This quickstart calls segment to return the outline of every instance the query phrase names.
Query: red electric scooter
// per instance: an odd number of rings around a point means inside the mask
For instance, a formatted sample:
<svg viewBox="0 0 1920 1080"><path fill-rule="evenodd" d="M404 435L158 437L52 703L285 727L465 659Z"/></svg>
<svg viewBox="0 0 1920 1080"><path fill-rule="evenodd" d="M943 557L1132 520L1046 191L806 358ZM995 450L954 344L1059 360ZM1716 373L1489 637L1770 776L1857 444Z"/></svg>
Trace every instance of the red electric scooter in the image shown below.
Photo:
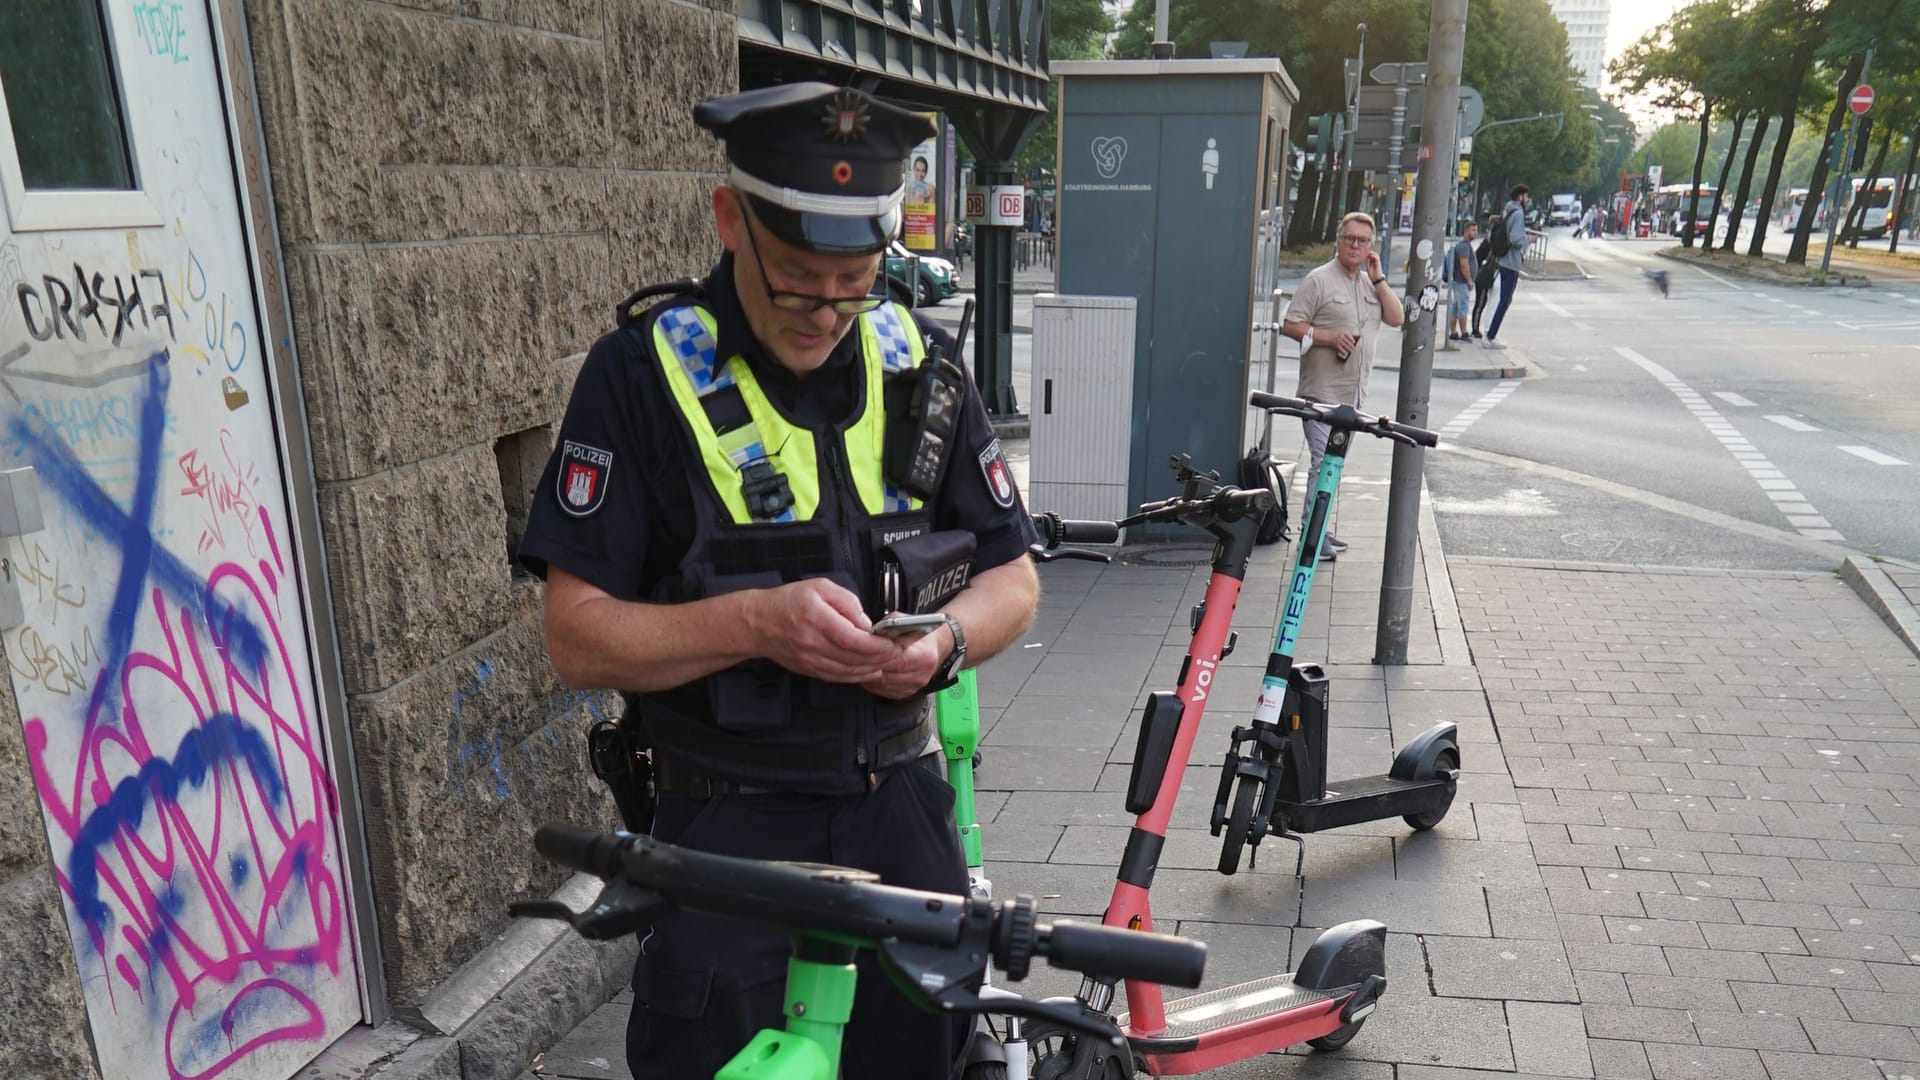
<svg viewBox="0 0 1920 1080"><path fill-rule="evenodd" d="M1339 1049L1355 1036L1385 989L1386 926L1376 921L1358 919L1323 931L1295 971L1167 1001L1159 984L1126 979L1127 1011L1112 1018L1127 1038L1125 1047L1089 1039L1047 1020L1026 1024L1034 1080L1119 1080L1141 1071L1154 1076L1187 1075L1304 1042L1323 1050ZM1183 455L1171 462L1184 489L1179 496L1147 505L1119 524L1178 523L1207 531L1216 541L1207 600L1196 613L1192 643L1175 692L1154 692L1146 707L1126 796L1127 810L1137 815L1103 922L1110 927L1154 931L1148 896L1207 694L1220 660L1233 649L1232 614L1263 514L1274 498L1266 489L1247 491L1220 484L1218 474L1197 472ZM1116 980L1088 976L1073 1001L1090 1014L1106 1014L1113 1003Z"/></svg>

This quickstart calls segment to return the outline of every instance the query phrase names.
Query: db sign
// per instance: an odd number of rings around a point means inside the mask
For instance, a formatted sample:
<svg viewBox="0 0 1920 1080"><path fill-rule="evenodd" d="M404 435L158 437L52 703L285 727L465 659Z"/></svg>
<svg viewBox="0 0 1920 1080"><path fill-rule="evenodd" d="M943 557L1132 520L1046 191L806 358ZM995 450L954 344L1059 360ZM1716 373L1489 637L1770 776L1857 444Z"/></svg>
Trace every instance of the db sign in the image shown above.
<svg viewBox="0 0 1920 1080"><path fill-rule="evenodd" d="M970 224L985 224L987 220L987 204L990 191L985 187L972 187L965 192L963 217Z"/></svg>
<svg viewBox="0 0 1920 1080"><path fill-rule="evenodd" d="M992 186L988 204L985 224L992 226L1019 226L1024 224L1024 189L1021 185Z"/></svg>

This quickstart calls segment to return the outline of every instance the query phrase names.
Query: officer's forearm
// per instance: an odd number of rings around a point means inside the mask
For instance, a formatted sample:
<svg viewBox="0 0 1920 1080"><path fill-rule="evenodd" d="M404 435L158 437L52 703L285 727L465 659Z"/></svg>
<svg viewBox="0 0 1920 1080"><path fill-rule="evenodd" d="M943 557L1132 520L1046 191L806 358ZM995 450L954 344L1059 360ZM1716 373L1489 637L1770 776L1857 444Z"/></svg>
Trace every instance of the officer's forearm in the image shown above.
<svg viewBox="0 0 1920 1080"><path fill-rule="evenodd" d="M545 624L549 655L562 681L572 688L651 692L679 686L753 657L746 593L737 593L684 604L664 605L620 600L556 568L550 571L545 612Z"/></svg>
<svg viewBox="0 0 1920 1080"><path fill-rule="evenodd" d="M1023 557L976 575L967 587L943 608L959 620L968 642L967 666L972 667L996 654L1027 630L1034 618L1039 592L1038 577L1031 560Z"/></svg>

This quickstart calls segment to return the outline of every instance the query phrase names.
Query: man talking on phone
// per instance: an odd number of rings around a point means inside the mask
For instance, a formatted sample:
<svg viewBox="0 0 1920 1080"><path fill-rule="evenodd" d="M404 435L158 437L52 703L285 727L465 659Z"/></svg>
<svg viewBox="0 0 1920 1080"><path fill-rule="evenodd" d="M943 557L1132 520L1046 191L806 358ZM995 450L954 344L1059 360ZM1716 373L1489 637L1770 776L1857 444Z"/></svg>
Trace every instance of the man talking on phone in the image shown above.
<svg viewBox="0 0 1920 1080"><path fill-rule="evenodd" d="M832 864L872 871L890 885L965 894L969 883L928 695L1014 639L1032 621L1039 585L1026 551L1035 534L980 399L945 333L887 298L881 259L901 227L907 152L936 133L928 119L849 88L804 82L713 98L696 108L694 122L726 142L727 174L710 196L721 254L706 279L644 288L617 305L617 327L594 343L579 374L519 552L523 563L546 578L545 623L550 659L569 686L625 691L623 731L651 750L654 838L725 856ZM627 1037L628 1064L638 1080L713 1076L760 1028L781 1026L789 941L780 931L676 911L643 930ZM864 954L844 1050L843 1076L945 1080L970 1025L915 1009ZM921 615L919 627L877 628L894 614Z"/></svg>
<svg viewBox="0 0 1920 1080"><path fill-rule="evenodd" d="M1403 306L1387 278L1374 245L1375 225L1369 214L1354 211L1341 219L1334 258L1310 271L1291 300L1281 331L1302 344L1296 396L1325 403L1363 405L1373 363L1375 342L1381 325L1400 327L1404 320ZM1329 425L1303 420L1311 459L1305 487L1307 513L1311 512L1316 477L1330 437ZM1321 560L1332 561L1349 546L1329 531L1322 545Z"/></svg>

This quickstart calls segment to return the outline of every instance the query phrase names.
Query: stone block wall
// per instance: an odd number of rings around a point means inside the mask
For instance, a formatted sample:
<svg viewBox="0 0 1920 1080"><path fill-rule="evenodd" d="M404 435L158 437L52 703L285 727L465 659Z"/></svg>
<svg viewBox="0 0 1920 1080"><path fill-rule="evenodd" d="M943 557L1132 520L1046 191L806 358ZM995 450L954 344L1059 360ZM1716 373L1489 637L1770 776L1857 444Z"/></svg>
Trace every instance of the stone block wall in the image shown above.
<svg viewBox="0 0 1920 1080"><path fill-rule="evenodd" d="M531 852L531 829L548 818L612 824L617 817L584 763L583 728L618 700L568 691L554 678L542 644L540 583L512 573L509 558L583 351L611 325L612 305L638 284L702 271L715 255L708 195L722 168L716 146L688 117L697 100L736 88L737 56L732 5L691 0L253 0L246 5L312 446L390 998L411 1005L501 930L508 898L551 890L563 877Z"/></svg>

